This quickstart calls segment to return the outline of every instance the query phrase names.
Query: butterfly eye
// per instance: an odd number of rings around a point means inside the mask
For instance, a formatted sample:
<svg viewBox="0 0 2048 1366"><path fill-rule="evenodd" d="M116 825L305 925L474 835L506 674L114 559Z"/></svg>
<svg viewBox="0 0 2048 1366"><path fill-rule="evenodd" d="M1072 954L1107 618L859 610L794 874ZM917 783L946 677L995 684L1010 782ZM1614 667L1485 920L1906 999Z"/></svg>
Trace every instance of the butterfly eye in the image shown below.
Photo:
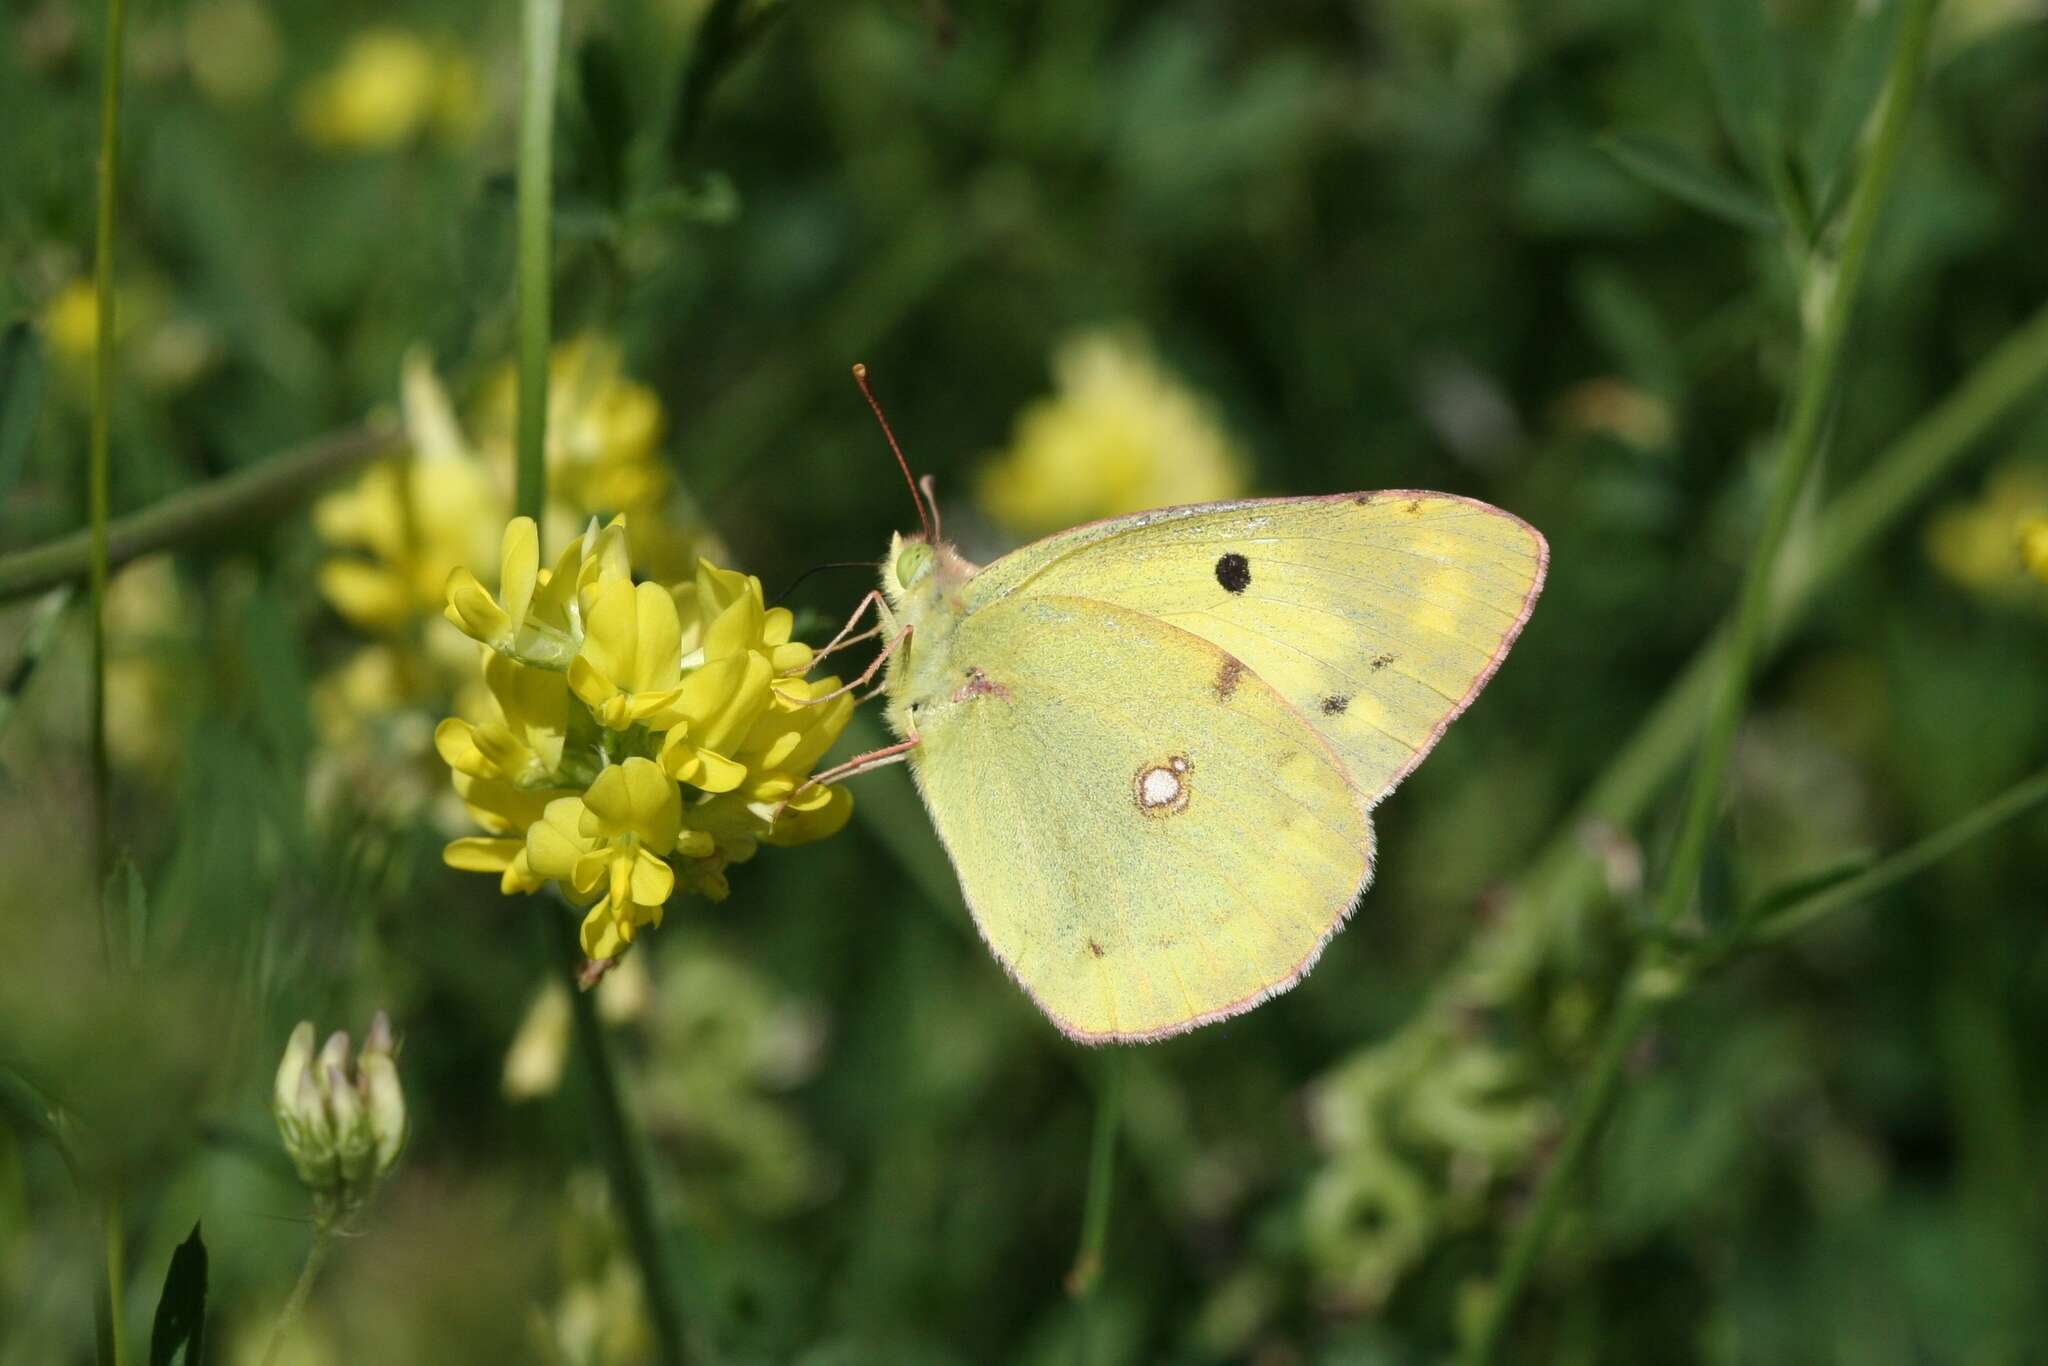
<svg viewBox="0 0 2048 1366"><path fill-rule="evenodd" d="M929 544L918 542L906 546L900 554L896 564L896 574L900 584L907 589L912 587L930 571L933 553Z"/></svg>

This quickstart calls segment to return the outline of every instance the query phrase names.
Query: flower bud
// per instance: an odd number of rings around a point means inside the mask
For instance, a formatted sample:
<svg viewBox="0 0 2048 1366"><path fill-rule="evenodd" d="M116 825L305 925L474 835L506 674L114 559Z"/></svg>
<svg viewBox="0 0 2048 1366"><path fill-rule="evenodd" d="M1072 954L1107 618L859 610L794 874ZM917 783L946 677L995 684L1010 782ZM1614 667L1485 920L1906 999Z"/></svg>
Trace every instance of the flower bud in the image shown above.
<svg viewBox="0 0 2048 1366"><path fill-rule="evenodd" d="M305 1076L314 1050L315 1030L311 1022L301 1022L292 1033L277 1072L273 1097L273 1111L280 1118L296 1104L301 1081Z"/></svg>
<svg viewBox="0 0 2048 1366"><path fill-rule="evenodd" d="M394 1165L408 1134L408 1119L394 1059L387 1052L364 1053L359 1062L359 1073L365 1092L369 1126L375 1140L375 1166L380 1177Z"/></svg>
<svg viewBox="0 0 2048 1366"><path fill-rule="evenodd" d="M351 1070L349 1034L336 1030L314 1056L315 1026L305 1021L293 1031L274 1083L273 1107L283 1142L301 1179L323 1209L347 1212L362 1204L394 1164L406 1137L406 1113L395 1061L396 1042L388 1018L379 1011L365 1038L363 1051Z"/></svg>

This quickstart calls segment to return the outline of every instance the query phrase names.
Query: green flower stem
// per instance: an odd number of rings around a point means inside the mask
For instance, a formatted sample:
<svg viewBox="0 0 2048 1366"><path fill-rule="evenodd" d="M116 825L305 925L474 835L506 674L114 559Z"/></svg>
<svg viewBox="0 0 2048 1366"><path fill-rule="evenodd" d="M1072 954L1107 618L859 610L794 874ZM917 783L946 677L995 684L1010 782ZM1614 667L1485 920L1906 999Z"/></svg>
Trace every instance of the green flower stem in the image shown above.
<svg viewBox="0 0 2048 1366"><path fill-rule="evenodd" d="M1080 1299L1090 1298L1101 1277L1109 1228L1116 1167L1117 1135L1121 1120L1127 1050L1114 1045L1105 1052L1097 1097L1088 1184L1085 1197L1081 1237L1075 1261L1066 1279L1069 1293Z"/></svg>
<svg viewBox="0 0 2048 1366"><path fill-rule="evenodd" d="M1843 347L1879 212L1892 183L1925 59L1934 0L1907 0L1881 99L1876 131L1848 203L1845 233L1831 272L1815 257L1816 284L1825 296L1805 351L1764 526L1750 557L1698 758L1678 843L1653 910L1658 928L1669 928L1692 904L1712 831L1753 668L1769 626L1776 564L1820 446ZM1542 1178L1532 1210L1517 1230L1465 1359L1472 1366L1491 1362L1569 1189L1592 1146L1635 1041L1662 999L1646 988L1660 951L1647 939L1612 1016L1561 1146Z"/></svg>
<svg viewBox="0 0 2048 1366"><path fill-rule="evenodd" d="M100 145L96 182L95 267L96 329L93 360L89 453L89 593L91 608L91 652L90 729L92 796L89 885L93 890L103 958L111 964L112 951L103 886L109 866L111 773L106 738L106 593L109 576L110 464L111 416L116 314L114 254L115 194L119 176L120 126L126 0L106 0L103 55ZM122 1322L124 1248L119 1194L110 1184L103 1189L101 1216L106 1249L99 1288L103 1303L96 1334L101 1362L121 1366L125 1358Z"/></svg>
<svg viewBox="0 0 2048 1366"><path fill-rule="evenodd" d="M293 1327L301 1315L314 1285L330 1253L334 1236L331 1217L323 1211L315 1220L313 1237L299 1275L274 1325L260 1366L274 1366Z"/></svg>
<svg viewBox="0 0 2048 1366"><path fill-rule="evenodd" d="M104 528L108 571L157 551L205 540L301 501L325 480L352 471L399 443L400 433L388 422L376 421L330 433L238 472L162 500L148 508L113 521ZM94 537L89 529L0 556L0 603L89 577L94 566Z"/></svg>
<svg viewBox="0 0 2048 1366"><path fill-rule="evenodd" d="M96 1294L96 1343L99 1361L118 1366L125 1360L125 1338L123 1330L122 1307L125 1297L124 1279L125 1241L118 1195L110 1188L102 1197L101 1218L104 1252Z"/></svg>
<svg viewBox="0 0 2048 1366"><path fill-rule="evenodd" d="M542 522L545 499L548 355L551 325L551 242L552 136L561 21L561 0L525 0L523 27L523 71L517 177L517 239L518 377L517 406L517 514Z"/></svg>
<svg viewBox="0 0 2048 1366"><path fill-rule="evenodd" d="M571 988L573 1029L588 1091L588 1103L613 1196L636 1259L663 1366L681 1366L687 1359L685 1332L667 1245L656 1209L642 1145L623 1100L607 1036L595 1006L594 989ZM579 973L585 960L571 920L565 959L572 977ZM546 929L551 935L557 932L551 917Z"/></svg>
<svg viewBox="0 0 2048 1366"><path fill-rule="evenodd" d="M1104 1267L1116 1172L1117 1137L1122 1117L1128 1049L1113 1045L1103 1054L1098 1080L1088 1183L1084 1200L1082 1228L1075 1260L1066 1278L1067 1291L1077 1302L1079 1311L1075 1340L1076 1361L1085 1366L1096 1359L1097 1295Z"/></svg>
<svg viewBox="0 0 2048 1366"><path fill-rule="evenodd" d="M108 525L110 509L110 433L116 316L114 251L115 195L118 178L126 0L106 0L101 93L101 134L96 187L95 272L96 328L92 371L89 458L90 597L92 626L92 674L89 706L92 786L91 883L97 889L111 864L108 856L110 771L105 730L106 631L105 602L108 574ZM99 915L103 955L111 951L103 905Z"/></svg>

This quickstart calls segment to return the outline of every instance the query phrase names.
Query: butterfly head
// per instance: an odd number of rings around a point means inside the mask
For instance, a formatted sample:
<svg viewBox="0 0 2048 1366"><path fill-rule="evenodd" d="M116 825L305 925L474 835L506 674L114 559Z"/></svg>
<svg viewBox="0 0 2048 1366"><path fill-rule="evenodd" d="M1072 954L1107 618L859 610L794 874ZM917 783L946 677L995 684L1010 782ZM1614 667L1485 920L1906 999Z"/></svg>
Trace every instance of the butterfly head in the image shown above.
<svg viewBox="0 0 2048 1366"><path fill-rule="evenodd" d="M888 554L881 568L881 586L890 606L901 608L913 605L934 603L951 595L976 572L977 566L963 558L947 542L930 540L921 533L892 535Z"/></svg>

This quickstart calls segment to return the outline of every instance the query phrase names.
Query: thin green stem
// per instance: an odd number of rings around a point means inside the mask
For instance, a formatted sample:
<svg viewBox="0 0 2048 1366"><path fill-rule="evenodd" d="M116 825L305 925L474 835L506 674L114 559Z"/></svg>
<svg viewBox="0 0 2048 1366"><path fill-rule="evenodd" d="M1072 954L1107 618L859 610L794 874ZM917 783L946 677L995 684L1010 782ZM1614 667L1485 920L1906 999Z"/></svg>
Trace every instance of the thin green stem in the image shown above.
<svg viewBox="0 0 2048 1366"><path fill-rule="evenodd" d="M110 866L111 777L106 730L106 683L107 661L106 600L109 576L110 456L116 322L114 252L125 27L125 0L106 0L101 93L101 137L97 170L95 240L95 331L89 447L89 501L91 640L90 730L92 801L89 874L103 959L111 963L112 949L103 885ZM101 1357L113 1366L121 1366L125 1359L122 1323L124 1246L119 1193L109 1185L103 1189L101 1215L105 1246L101 1283L104 1304L99 1332Z"/></svg>
<svg viewBox="0 0 2048 1366"><path fill-rule="evenodd" d="M1755 921L1737 938L1737 949L1779 942L1846 908L1859 903L1926 869L1969 843L2048 801L2048 770L2042 770L1939 831L1882 860L1862 872L1831 885L1800 901L1781 907Z"/></svg>
<svg viewBox="0 0 2048 1366"><path fill-rule="evenodd" d="M330 1253L334 1236L331 1216L323 1213L315 1219L313 1236L299 1275L275 1322L260 1366L274 1366L292 1329L301 1315L315 1283Z"/></svg>
<svg viewBox="0 0 2048 1366"><path fill-rule="evenodd" d="M1115 1177L1117 1136L1122 1116L1126 1050L1113 1047L1105 1053L1096 1104L1088 1182L1085 1196L1081 1235L1075 1260L1065 1282L1070 1294L1083 1299L1091 1296L1101 1276L1110 1220Z"/></svg>
<svg viewBox="0 0 2048 1366"><path fill-rule="evenodd" d="M588 1103L614 1200L636 1259L663 1366L681 1366L687 1359L685 1331L667 1244L654 1203L653 1190L639 1137L624 1102L605 1029L597 1014L593 992L577 986L571 992L574 1033L588 1092ZM585 960L571 923L566 962L572 976L580 972ZM546 926L548 933L557 934L552 918Z"/></svg>
<svg viewBox="0 0 2048 1366"><path fill-rule="evenodd" d="M1511 1243L1482 1314L1480 1326L1463 1357L1468 1366L1480 1366L1491 1361L1523 1289L1560 1214L1573 1177L1586 1160L1639 1033L1649 1019L1655 1002L1641 987L1641 977L1632 974L1603 1034L1585 1083L1551 1163L1540 1182L1530 1208Z"/></svg>
<svg viewBox="0 0 2048 1366"><path fill-rule="evenodd" d="M545 501L548 356L551 326L551 214L553 122L561 24L561 0L524 0L523 71L517 179L517 305L518 309L517 514L542 522Z"/></svg>
<svg viewBox="0 0 2048 1366"><path fill-rule="evenodd" d="M1705 858L1752 672L1769 627L1777 562L1821 445L1841 355L1880 209L1891 186L1923 68L1934 0L1908 0L1883 92L1874 136L1851 196L1840 251L1831 270L1818 255L1811 258L1822 300L1818 322L1807 341L1764 526L1747 564L1735 619L1720 661L1720 677L1704 733L1677 845L1653 910L1658 928L1669 928L1691 904ZM1492 1361L1536 1261L1546 1245L1567 1193L1594 1142L1635 1039L1654 1014L1658 999L1644 989L1659 952L1653 940L1645 940L1612 1017L1558 1153L1544 1173L1531 1212L1517 1230L1465 1360L1473 1366Z"/></svg>
<svg viewBox="0 0 2048 1366"><path fill-rule="evenodd" d="M103 1239L103 1259L99 1272L96 1296L96 1344L99 1361L119 1366L125 1361L125 1337L123 1327L125 1242L119 1197L110 1187L102 1196L100 1213Z"/></svg>
<svg viewBox="0 0 2048 1366"><path fill-rule="evenodd" d="M105 528L108 570L115 569L147 554L208 539L301 501L326 480L351 471L393 448L400 435L389 423L375 422L334 432L235 473L162 500L148 508L115 520ZM94 535L87 529L0 556L0 603L89 577L94 567Z"/></svg>
<svg viewBox="0 0 2048 1366"><path fill-rule="evenodd" d="M1745 709L1753 668L1766 633L1776 565L1820 448L1850 323L1879 214L1893 180L1922 71L1934 0L1908 0L1872 144L1850 198L1841 248L1831 270L1817 259L1809 274L1823 297L1819 320L1806 346L1766 520L1749 560L1717 692L1702 741L1680 834L1654 913L1660 926L1672 925L1692 901L1715 822L1737 727Z"/></svg>
<svg viewBox="0 0 2048 1366"><path fill-rule="evenodd" d="M92 648L90 743L92 784L91 885L99 889L109 867L110 775L105 726L106 651L105 599L109 574L108 527L110 516L110 439L116 319L114 245L116 188L118 181L126 0L107 0L102 69L101 134L96 186L95 269L96 326L93 363L89 450L90 587ZM111 953L104 905L99 912L102 953Z"/></svg>

